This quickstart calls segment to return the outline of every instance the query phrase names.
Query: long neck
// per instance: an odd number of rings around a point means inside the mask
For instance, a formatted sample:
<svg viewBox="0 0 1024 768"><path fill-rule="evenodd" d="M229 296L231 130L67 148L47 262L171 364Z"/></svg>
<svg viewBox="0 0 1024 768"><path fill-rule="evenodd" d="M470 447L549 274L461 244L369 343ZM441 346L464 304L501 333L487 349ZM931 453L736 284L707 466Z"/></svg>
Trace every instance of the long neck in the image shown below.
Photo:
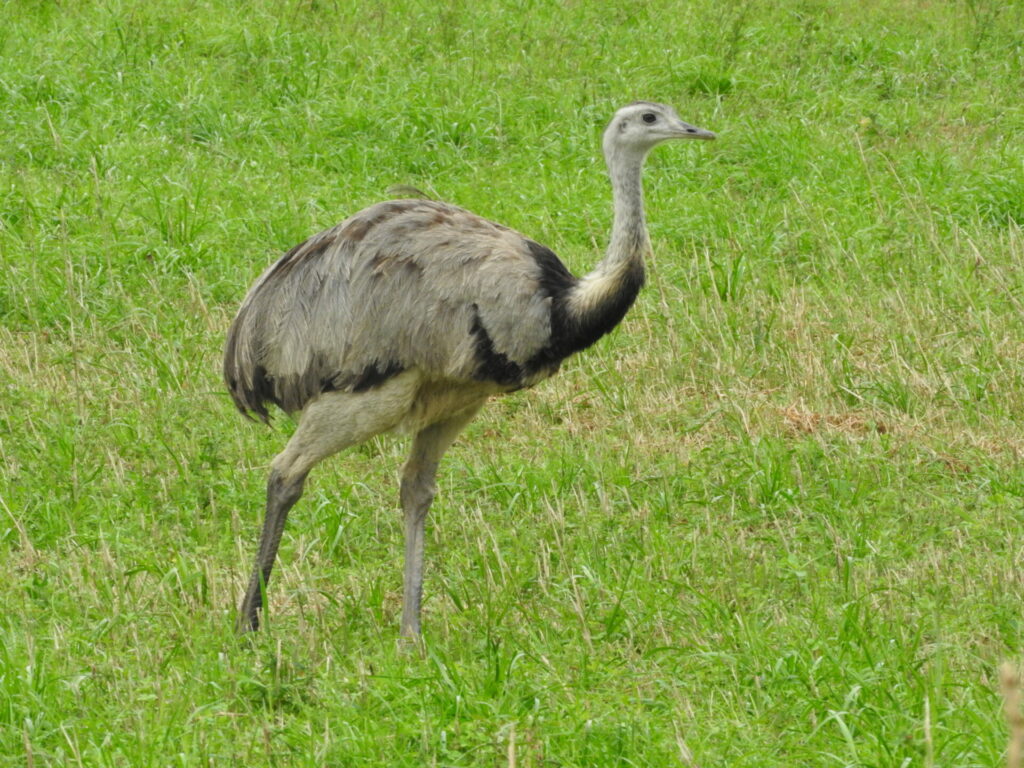
<svg viewBox="0 0 1024 768"><path fill-rule="evenodd" d="M644 154L611 151L605 152L613 190L614 216L611 236L606 255L593 270L581 278L571 292L567 307L576 324L585 335L594 335L590 343L606 333L620 321L635 299L645 280L644 259L650 248L644 212L641 178Z"/></svg>
<svg viewBox="0 0 1024 768"><path fill-rule="evenodd" d="M621 157L613 154L608 160L613 193L614 215L611 237L605 258L599 263L595 271L614 272L623 266L634 265L642 271L644 258L649 251L650 245L645 219L641 178L642 172L643 156Z"/></svg>

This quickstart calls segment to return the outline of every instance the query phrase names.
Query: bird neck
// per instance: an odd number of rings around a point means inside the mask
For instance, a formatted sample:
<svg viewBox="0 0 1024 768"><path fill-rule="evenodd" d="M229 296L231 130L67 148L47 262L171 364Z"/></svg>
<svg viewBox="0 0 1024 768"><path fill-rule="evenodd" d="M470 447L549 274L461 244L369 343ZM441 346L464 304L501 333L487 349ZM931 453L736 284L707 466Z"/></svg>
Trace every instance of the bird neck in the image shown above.
<svg viewBox="0 0 1024 768"><path fill-rule="evenodd" d="M604 328L599 335L605 333L617 324L634 301L645 280L644 258L651 248L645 220L641 177L645 153L617 151L612 147L605 152L613 192L614 214L611 236L605 256L592 271L582 277L573 290L569 303L570 310L582 326L595 324Z"/></svg>
<svg viewBox="0 0 1024 768"><path fill-rule="evenodd" d="M651 251L645 216L641 175L645 155L620 156L612 153L608 161L613 194L614 214L611 237L605 258L599 263L597 270L614 271L622 265L635 265L642 273L644 257Z"/></svg>

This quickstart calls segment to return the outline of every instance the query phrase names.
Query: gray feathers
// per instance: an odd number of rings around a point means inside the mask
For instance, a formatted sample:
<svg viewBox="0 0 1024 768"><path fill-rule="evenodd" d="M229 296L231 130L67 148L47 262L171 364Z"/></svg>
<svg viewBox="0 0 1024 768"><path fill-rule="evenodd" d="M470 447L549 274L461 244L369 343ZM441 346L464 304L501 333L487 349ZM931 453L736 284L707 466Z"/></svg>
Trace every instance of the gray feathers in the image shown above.
<svg viewBox="0 0 1024 768"><path fill-rule="evenodd" d="M267 403L274 403L290 414L301 410L310 400L325 391L363 391L405 370L417 368L429 379L455 381L493 379L510 389L530 384L556 370L558 361L546 361L546 371L528 364L551 342L551 291L531 247L539 247L521 235L453 206L422 199L379 203L295 247L273 264L251 289L228 332L224 368L225 381L239 410L268 418ZM479 352L483 337L494 354L509 362L518 373L494 378ZM573 279L562 266L564 288Z"/></svg>
<svg viewBox="0 0 1024 768"><path fill-rule="evenodd" d="M622 320L644 282L644 258L650 247L644 215L641 176L645 156L655 145L669 139L712 139L714 134L683 122L670 106L637 101L617 111L604 134L603 146L612 184L615 213L609 249L600 263L580 280L574 277L551 251L513 231L453 206L425 199L395 200L374 205L291 249L264 273L247 295L228 333L223 376L239 410L268 419L268 402L294 414L324 392L364 392L410 370L424 381L456 386L476 382L490 384L493 392L529 386L555 372L563 358L594 343Z"/></svg>
<svg viewBox="0 0 1024 768"><path fill-rule="evenodd" d="M650 246L644 218L641 173L649 149L667 139L715 137L682 121L671 107L640 101L617 111L604 134L603 146L612 184L615 217L607 255L583 279L576 279L550 250L508 229L445 203L410 199L379 203L293 248L264 273L247 295L228 333L224 365L225 380L240 411L267 419L269 402L301 415L296 431L272 462L264 523L255 565L239 613L239 630L256 630L287 514L301 495L307 473L324 458L388 430L403 429L415 435L410 456L402 470L401 493L406 540L401 633L416 637L420 630L426 516L435 493L438 463L454 439L490 396L531 385L554 373L564 358L592 344L621 321L644 283L644 258Z"/></svg>

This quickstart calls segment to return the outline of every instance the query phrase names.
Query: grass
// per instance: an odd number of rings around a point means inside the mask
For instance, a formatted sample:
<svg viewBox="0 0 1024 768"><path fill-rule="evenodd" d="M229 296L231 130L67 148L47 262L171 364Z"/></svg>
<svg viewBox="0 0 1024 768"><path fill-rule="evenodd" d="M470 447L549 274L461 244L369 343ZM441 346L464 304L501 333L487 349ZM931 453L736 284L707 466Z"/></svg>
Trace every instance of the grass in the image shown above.
<svg viewBox="0 0 1024 768"><path fill-rule="evenodd" d="M1024 635L1024 481L1019 413L1024 412L1024 129L1023 6L979 0L961 2L589 3L335 3L319 0L52 3L8 0L0 33L0 679L0 766L334 765L683 766L994 766L1003 763L1008 737L998 687L1000 662L1020 662ZM599 256L612 215L597 142L611 111L635 97L662 100L721 137L712 145L660 148L648 163L648 210L655 250L649 285L622 327L537 389L492 402L447 457L429 531L423 654L397 644L401 542L395 476L406 446L399 440L377 440L319 467L288 524L266 633L239 643L231 626L255 545L267 465L291 427L282 417L272 431L237 418L218 377L223 333L248 285L282 250L382 196L391 184L412 184L531 234L581 272Z"/></svg>

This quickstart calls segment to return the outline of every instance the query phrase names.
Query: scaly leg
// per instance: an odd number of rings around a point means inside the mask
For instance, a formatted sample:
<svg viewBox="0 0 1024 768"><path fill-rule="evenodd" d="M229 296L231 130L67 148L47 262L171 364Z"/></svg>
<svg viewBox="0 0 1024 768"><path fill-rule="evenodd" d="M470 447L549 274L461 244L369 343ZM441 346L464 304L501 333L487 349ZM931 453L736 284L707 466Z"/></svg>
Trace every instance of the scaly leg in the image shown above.
<svg viewBox="0 0 1024 768"><path fill-rule="evenodd" d="M268 482L266 512L254 569L246 592L239 611L236 628L240 632L255 631L259 625L259 613L263 604L263 597L274 563L288 512L301 495L305 478L305 474L287 480L278 470L272 469Z"/></svg>
<svg viewBox="0 0 1024 768"><path fill-rule="evenodd" d="M254 569L239 611L237 626L239 633L258 629L263 599L274 563L288 512L301 496L305 479L312 467L325 458L395 426L409 408L418 383L418 375L411 372L391 379L378 389L362 393L331 392L323 395L309 405L302 413L299 425L284 450L274 459L268 484L266 514Z"/></svg>
<svg viewBox="0 0 1024 768"><path fill-rule="evenodd" d="M455 416L425 428L416 435L410 455L403 468L400 493L405 525L405 562L401 634L407 638L420 635L420 609L422 597L425 533L425 524L430 505L436 493L435 477L440 460L457 435L479 410L482 401Z"/></svg>

